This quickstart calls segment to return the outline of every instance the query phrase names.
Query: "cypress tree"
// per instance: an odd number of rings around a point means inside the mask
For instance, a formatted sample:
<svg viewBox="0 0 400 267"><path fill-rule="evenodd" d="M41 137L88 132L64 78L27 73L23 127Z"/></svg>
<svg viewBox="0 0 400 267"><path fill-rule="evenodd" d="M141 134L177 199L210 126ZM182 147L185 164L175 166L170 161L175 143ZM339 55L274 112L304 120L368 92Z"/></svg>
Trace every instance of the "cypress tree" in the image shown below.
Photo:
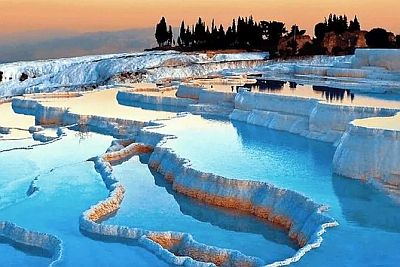
<svg viewBox="0 0 400 267"><path fill-rule="evenodd" d="M181 23L179 36L178 39L178 44L179 46L183 46L186 45L186 37L185 24L183 20Z"/></svg>
<svg viewBox="0 0 400 267"><path fill-rule="evenodd" d="M167 27L166 21L164 17L162 17L160 21L156 26L155 37L159 46L160 47L164 45L169 39L169 33Z"/></svg>
<svg viewBox="0 0 400 267"><path fill-rule="evenodd" d="M351 32L360 31L361 27L360 28L360 24L358 20L356 15L353 21L350 21L349 28L348 30Z"/></svg>
<svg viewBox="0 0 400 267"><path fill-rule="evenodd" d="M167 34L168 40L167 38L168 45L172 45L173 38L173 34L172 27L173 26L169 25L168 36Z"/></svg>

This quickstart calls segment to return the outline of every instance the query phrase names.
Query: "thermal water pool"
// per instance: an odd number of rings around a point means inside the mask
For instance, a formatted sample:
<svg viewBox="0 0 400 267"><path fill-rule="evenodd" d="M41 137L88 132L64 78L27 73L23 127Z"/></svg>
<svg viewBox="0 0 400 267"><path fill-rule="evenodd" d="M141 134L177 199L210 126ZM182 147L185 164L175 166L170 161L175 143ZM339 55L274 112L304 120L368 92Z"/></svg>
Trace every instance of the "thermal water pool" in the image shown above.
<svg viewBox="0 0 400 267"><path fill-rule="evenodd" d="M82 135L67 130L67 136L56 142L29 150L17 150L0 153L0 217L0 221L10 221L29 230L52 234L57 236L63 241L63 260L60 266L107 266L111 265L122 266L131 266L133 262L138 266L162 266L167 265L151 253L139 246L110 242L102 242L84 236L79 230L79 218L86 209L108 196L108 192L100 176L95 170L92 162L85 162L89 158L102 154L111 143L111 137L91 133L82 140ZM13 249L9 244L0 243L0 255L7 255L7 257L2 256L0 266L17 266L21 263L26 266L45 266L51 262L49 258L35 257L31 250L25 252ZM40 189L30 197L25 196L31 182L35 177L39 178L36 184ZM27 257L25 253L32 255Z"/></svg>
<svg viewBox="0 0 400 267"><path fill-rule="evenodd" d="M270 182L277 186L295 190L313 198L316 202L328 204L331 208L329 212L341 225L326 232L321 248L309 252L297 265L304 266L332 266L395 265L400 257L398 252L399 230L397 212L399 206L392 198L366 184L332 175L331 164L334 150L330 145L313 141L289 134L246 124L191 116L164 122L168 125L155 131L177 135L177 139L169 140L165 145L173 148L179 156L192 160L194 168L233 178L259 180ZM103 153L110 144L111 138L91 133L86 139L67 130L67 137L52 144L36 147L31 150L17 150L0 153L1 177L0 220L9 220L28 229L58 235L64 242L64 259L61 266L77 266L108 265L127 266L134 262L136 266L162 266L166 264L149 252L133 243L123 244L100 238L93 239L79 232L78 219L82 212L108 195L100 176L94 171L93 164L84 160ZM115 175L127 187L126 198L116 215L103 223L128 225L158 231L172 230L192 233L198 242L237 249L247 254L259 256L269 261L274 261L293 255L296 248L292 246L284 232L249 216L207 206L173 192L163 179L133 158L114 168ZM1 253L6 253L9 262L22 262L26 256L23 251L15 250L7 244L0 244ZM30 182L38 176L39 192L27 199L26 192ZM50 260L32 252L27 260L41 261L45 264ZM129 118L136 116L130 113Z"/></svg>
<svg viewBox="0 0 400 267"><path fill-rule="evenodd" d="M14 139L12 140L19 139L28 138L31 136L27 129L34 124L34 117L17 114L13 112L11 102L1 103L0 101L0 127L6 127L10 129L10 133L5 135L0 133L0 141L10 139Z"/></svg>
<svg viewBox="0 0 400 267"><path fill-rule="evenodd" d="M2 258L0 264L0 266L4 267L31 266L46 266L50 264L50 259L51 255L45 251L28 247L21 246L14 243L4 238L0 238L0 251ZM2 255L8 255L5 257Z"/></svg>
<svg viewBox="0 0 400 267"><path fill-rule="evenodd" d="M45 99L35 98L46 107L53 107L67 109L70 113L84 115L93 115L108 118L115 118L145 122L157 119L165 119L175 117L175 112L155 111L146 109L129 107L118 104L116 97L118 90L114 88L110 89L106 89L88 92L79 97L63 98L43 98Z"/></svg>
<svg viewBox="0 0 400 267"><path fill-rule="evenodd" d="M123 225L157 231L170 231L183 232L192 234L196 241L209 245L238 250L246 255L259 257L270 263L288 258L294 255L299 247L289 238L286 231L269 223L250 215L227 209L218 208L204 204L198 201L175 192L165 178L156 173L152 174L147 166L140 163L139 158L135 157L113 168L115 177L124 185L126 192L120 209L115 216L106 220L104 224Z"/></svg>
<svg viewBox="0 0 400 267"><path fill-rule="evenodd" d="M27 138L29 139L13 140L0 140L0 152L11 150L19 148L22 148L34 145L37 145L41 143L41 142L33 140L32 138Z"/></svg>
<svg viewBox="0 0 400 267"><path fill-rule="evenodd" d="M338 88L326 86L321 86L309 84L303 84L290 81L272 80L261 78L257 78L255 83L249 83L242 86L240 85L234 85L214 84L210 82L209 84L202 84L202 87L212 91L227 92L237 93L240 87L246 88L252 92L277 95L291 96L309 98L325 101L332 104L358 106L389 108L400 108L400 97L398 94L390 93L383 94L361 93L358 91L349 90L345 86L342 88Z"/></svg>
<svg viewBox="0 0 400 267"><path fill-rule="evenodd" d="M19 147L25 147L36 144L41 143L32 139L32 135L28 131L29 127L35 125L35 118L32 116L26 116L15 113L13 110L10 102L5 103L0 103L0 148L0 152L6 150L13 149ZM3 131L1 131L2 127Z"/></svg>
<svg viewBox="0 0 400 267"><path fill-rule="evenodd" d="M334 148L329 144L311 140L284 132L276 131L243 123L208 119L198 116L190 115L185 117L167 121L165 127L153 131L176 135L178 139L170 139L164 146L172 148L180 157L190 159L193 168L231 178L259 180L271 183L279 187L291 189L309 196L318 203L327 204L330 208L328 213L336 219L340 225L330 230L323 236L324 240L321 247L308 253L297 265L302 266L359 266L372 265L396 266L400 259L400 228L398 211L400 204L393 198L367 184L354 180L336 176L332 174L331 165L334 152Z"/></svg>

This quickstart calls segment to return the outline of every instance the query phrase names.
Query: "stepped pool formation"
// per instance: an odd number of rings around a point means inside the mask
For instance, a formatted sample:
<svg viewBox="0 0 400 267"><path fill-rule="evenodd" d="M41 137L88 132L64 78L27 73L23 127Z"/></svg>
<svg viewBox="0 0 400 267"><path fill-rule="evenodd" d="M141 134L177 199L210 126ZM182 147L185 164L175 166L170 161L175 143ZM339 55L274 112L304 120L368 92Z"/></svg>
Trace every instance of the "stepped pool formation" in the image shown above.
<svg viewBox="0 0 400 267"><path fill-rule="evenodd" d="M348 266L396 266L400 260L399 188L400 180L400 98L399 90L400 74L397 63L388 62L400 52L364 49L349 57L318 57L296 61L268 61L266 53L219 54L212 56L171 52L152 52L4 64L0 68L6 78L0 84L0 194L0 266ZM29 79L19 82L17 77L26 73Z"/></svg>

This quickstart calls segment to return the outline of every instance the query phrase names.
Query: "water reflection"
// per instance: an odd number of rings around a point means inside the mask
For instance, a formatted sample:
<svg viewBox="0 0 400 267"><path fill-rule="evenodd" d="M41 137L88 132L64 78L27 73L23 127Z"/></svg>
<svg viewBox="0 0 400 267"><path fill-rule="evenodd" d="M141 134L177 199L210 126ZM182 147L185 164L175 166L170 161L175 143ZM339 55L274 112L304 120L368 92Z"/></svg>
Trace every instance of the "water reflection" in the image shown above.
<svg viewBox="0 0 400 267"><path fill-rule="evenodd" d="M348 222L355 223L360 226L364 227L381 229L388 232L393 232L400 233L400 214L398 211L400 207L399 203L393 198L369 184L351 179L333 175L332 180L334 191L339 200L343 215Z"/></svg>
<svg viewBox="0 0 400 267"><path fill-rule="evenodd" d="M281 228L248 214L230 209L207 205L197 200L188 197L174 191L170 183L166 182L164 177L153 171L151 171L157 186L165 188L168 193L173 196L175 200L178 204L182 213L189 216L199 221L209 223L222 229L227 229L225 230L245 233L249 233L263 236L265 239L270 240L276 243L287 245L294 249L298 248L295 243L290 240L287 236L287 233Z"/></svg>
<svg viewBox="0 0 400 267"><path fill-rule="evenodd" d="M75 131L75 137L77 137L80 143L85 140L91 137L92 135L89 125L85 124L78 124L71 127L70 128Z"/></svg>
<svg viewBox="0 0 400 267"><path fill-rule="evenodd" d="M298 88L297 87L297 83L295 82L289 82L289 88L294 89Z"/></svg>
<svg viewBox="0 0 400 267"><path fill-rule="evenodd" d="M47 258L51 259L52 255L53 254L49 251L38 247L30 246L18 243L15 242L9 239L2 236L0 236L0 246L4 245L8 245L19 251L24 253L25 255L32 256Z"/></svg>
<svg viewBox="0 0 400 267"><path fill-rule="evenodd" d="M351 90L324 86L314 86L299 84L292 81L282 81L261 79L257 79L257 82L252 84L247 84L243 85L251 91L262 92L276 93L281 94L290 93L294 95L305 96L311 96L326 100L328 102L342 102L346 99L352 103L355 97L355 95L349 91Z"/></svg>
<svg viewBox="0 0 400 267"><path fill-rule="evenodd" d="M124 199L118 212L103 222L104 224L123 225L157 231L173 231L189 233L199 242L218 247L238 250L247 255L261 258L268 262L274 261L278 258L285 258L293 255L298 248L290 239L285 231L251 215L227 209L207 205L192 198L180 194L174 191L171 184L166 182L164 177L156 173L150 171L146 164L149 155L140 155L140 165L136 156L121 165L114 167L114 175L125 187L126 191Z"/></svg>
<svg viewBox="0 0 400 267"><path fill-rule="evenodd" d="M257 79L257 83L247 84L243 85L251 91L266 91L271 92L278 91L283 89L286 83L285 81L266 80L262 79Z"/></svg>
<svg viewBox="0 0 400 267"><path fill-rule="evenodd" d="M345 89L335 88L324 86L313 86L313 90L317 92L321 92L321 97L326 99L327 102L342 102L346 98L350 100L352 103L355 97L354 94L349 91L351 90Z"/></svg>
<svg viewBox="0 0 400 267"><path fill-rule="evenodd" d="M233 121L231 122L242 145L246 148L252 149L259 148L274 147L274 149L279 149L285 151L297 151L309 154L315 162L315 164L325 167L329 170L330 168L334 153L333 147L323 142L313 140L286 132L273 130L271 129L259 126L253 125L238 121ZM210 119L207 116L206 119Z"/></svg>
<svg viewBox="0 0 400 267"><path fill-rule="evenodd" d="M143 248L138 242L138 240L122 237L117 236L100 234L94 233L89 232L83 229L79 229L80 233L84 236L90 238L91 240L98 241L105 243L114 244L122 244L128 246L134 247L138 249L143 249ZM111 216L107 217L111 219Z"/></svg>
<svg viewBox="0 0 400 267"><path fill-rule="evenodd" d="M299 191L305 190L305 194L314 198L317 202L329 204L333 208L332 213L340 212L346 221L339 222L344 227L349 224L355 224L361 227L380 229L389 232L393 232L400 233L400 213L398 212L400 205L397 199L367 183L352 179L336 175L332 175L331 166L334 151L333 147L320 142L318 142L287 133L265 129L239 122L232 122L235 128L242 144L244 148L252 149L261 148L265 151L269 150L271 145L284 152L283 156L286 163L283 167L283 171L289 164L294 172L295 178L299 176L306 176L308 181L297 180L300 183L293 183L294 190ZM290 158L290 151L300 151L303 155L307 160L299 168ZM279 179L273 183L282 183L282 186L293 186L289 181L279 181ZM312 175L311 168L319 169L318 175ZM308 174L303 172L303 168L308 168ZM335 203L338 203L339 207L334 207ZM320 200L325 197L327 200ZM312 187L307 187L308 183ZM308 153L310 157L305 156ZM259 162L263 161L259 158ZM336 214L334 217L338 219Z"/></svg>

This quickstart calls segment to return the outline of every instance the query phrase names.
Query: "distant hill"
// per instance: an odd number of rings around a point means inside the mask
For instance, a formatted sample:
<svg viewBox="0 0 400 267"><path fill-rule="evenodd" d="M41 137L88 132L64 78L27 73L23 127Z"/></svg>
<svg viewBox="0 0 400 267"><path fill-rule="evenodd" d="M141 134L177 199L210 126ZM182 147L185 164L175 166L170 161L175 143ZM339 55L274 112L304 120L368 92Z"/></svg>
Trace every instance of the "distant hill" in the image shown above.
<svg viewBox="0 0 400 267"><path fill-rule="evenodd" d="M138 51L142 51L146 48L155 46L154 31L151 27L146 29L137 29L114 32L99 32L82 34L78 35L68 32L64 36L62 32L58 34L54 32L48 33L28 33L17 36L11 36L0 41L0 63L19 61L35 60L66 57L73 57L87 55L116 53Z"/></svg>

